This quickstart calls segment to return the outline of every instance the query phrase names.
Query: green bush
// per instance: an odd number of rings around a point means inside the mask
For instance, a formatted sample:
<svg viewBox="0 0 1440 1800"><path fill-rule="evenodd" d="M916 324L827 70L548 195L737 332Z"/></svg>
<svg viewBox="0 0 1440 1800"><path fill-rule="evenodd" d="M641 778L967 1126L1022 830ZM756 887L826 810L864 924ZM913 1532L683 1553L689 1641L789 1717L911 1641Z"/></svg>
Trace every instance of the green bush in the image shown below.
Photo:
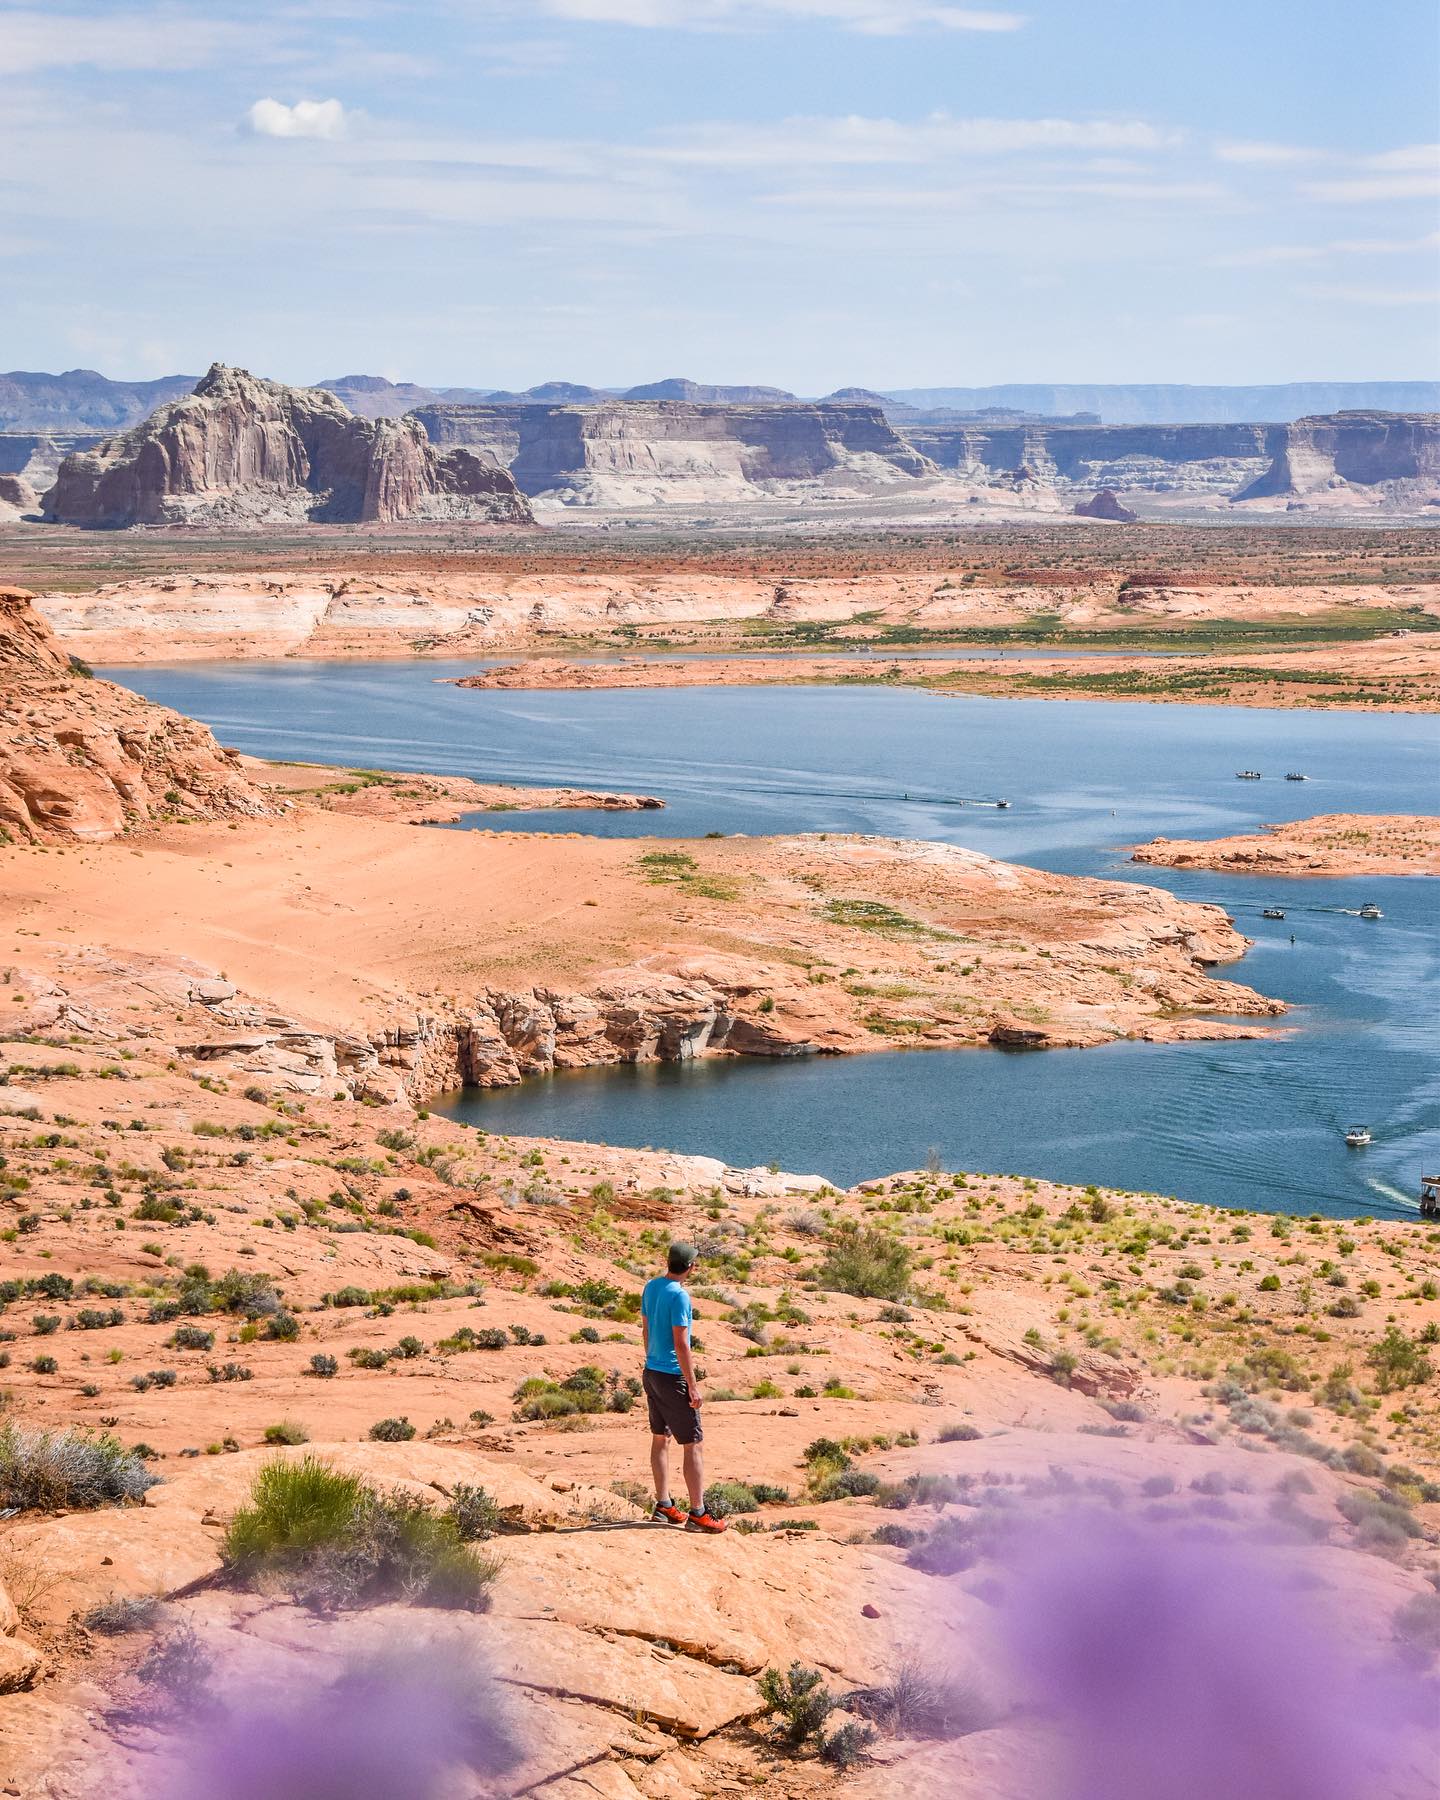
<svg viewBox="0 0 1440 1800"><path fill-rule="evenodd" d="M863 1297L898 1300L908 1292L910 1284L910 1255L904 1244L882 1232L847 1221L835 1230L827 1254L817 1273L817 1280L822 1289Z"/></svg>
<svg viewBox="0 0 1440 1800"><path fill-rule="evenodd" d="M453 1517L429 1512L423 1501L400 1490L382 1494L358 1477L332 1469L312 1455L269 1462L256 1475L248 1506L235 1515L222 1550L232 1577L247 1586L277 1581L300 1602L325 1610L397 1600L485 1612L500 1564L470 1549Z"/></svg>
<svg viewBox="0 0 1440 1800"><path fill-rule="evenodd" d="M834 1705L834 1698L824 1686L821 1673L806 1668L796 1660L785 1673L772 1668L765 1669L757 1680L761 1698L768 1712L779 1716L782 1723L782 1739L797 1748L810 1738L819 1734Z"/></svg>
<svg viewBox="0 0 1440 1800"><path fill-rule="evenodd" d="M966 1422L955 1422L943 1426L937 1434L936 1443L967 1442L980 1439L983 1435L978 1428Z"/></svg>

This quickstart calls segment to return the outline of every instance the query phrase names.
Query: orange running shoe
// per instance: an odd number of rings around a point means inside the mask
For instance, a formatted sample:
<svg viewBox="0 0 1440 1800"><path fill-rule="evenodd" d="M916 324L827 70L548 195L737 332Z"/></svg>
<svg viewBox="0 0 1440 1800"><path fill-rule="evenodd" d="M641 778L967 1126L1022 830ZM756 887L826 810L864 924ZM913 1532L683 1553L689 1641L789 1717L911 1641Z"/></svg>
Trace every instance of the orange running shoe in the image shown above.
<svg viewBox="0 0 1440 1800"><path fill-rule="evenodd" d="M670 1502L661 1502L657 1501L651 1515L652 1522L663 1522L678 1526L686 1522L688 1515L686 1511Z"/></svg>
<svg viewBox="0 0 1440 1800"><path fill-rule="evenodd" d="M727 1522L713 1517L707 1510L698 1512L692 1510L686 1519L685 1530L715 1534L721 1533L727 1529Z"/></svg>

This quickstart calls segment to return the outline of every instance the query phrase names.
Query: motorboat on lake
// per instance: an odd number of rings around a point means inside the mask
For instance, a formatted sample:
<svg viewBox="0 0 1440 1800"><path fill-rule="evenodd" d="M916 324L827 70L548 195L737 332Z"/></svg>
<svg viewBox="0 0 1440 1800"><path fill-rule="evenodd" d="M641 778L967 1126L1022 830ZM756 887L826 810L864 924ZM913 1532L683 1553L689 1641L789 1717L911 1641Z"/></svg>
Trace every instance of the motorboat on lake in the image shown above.
<svg viewBox="0 0 1440 1800"><path fill-rule="evenodd" d="M1345 1131L1344 1137L1347 1147L1358 1148L1370 1145L1372 1141L1372 1134L1369 1128L1365 1126L1353 1126Z"/></svg>
<svg viewBox="0 0 1440 1800"><path fill-rule="evenodd" d="M1237 771L1236 778L1242 780L1259 780L1263 777L1260 771L1250 770Z"/></svg>
<svg viewBox="0 0 1440 1800"><path fill-rule="evenodd" d="M995 803L997 810L1005 810L1009 809L1011 804L1008 799L1000 798Z"/></svg>
<svg viewBox="0 0 1440 1800"><path fill-rule="evenodd" d="M1267 919L1278 920L1283 920L1286 916L1285 909L1277 907L1265 907L1262 916Z"/></svg>
<svg viewBox="0 0 1440 1800"><path fill-rule="evenodd" d="M1383 918L1383 912L1377 904L1371 902L1363 904L1360 908L1358 916L1363 919L1376 920Z"/></svg>
<svg viewBox="0 0 1440 1800"><path fill-rule="evenodd" d="M1291 782L1302 782L1310 780L1309 776L1301 772L1287 772L1285 776L1285 780Z"/></svg>

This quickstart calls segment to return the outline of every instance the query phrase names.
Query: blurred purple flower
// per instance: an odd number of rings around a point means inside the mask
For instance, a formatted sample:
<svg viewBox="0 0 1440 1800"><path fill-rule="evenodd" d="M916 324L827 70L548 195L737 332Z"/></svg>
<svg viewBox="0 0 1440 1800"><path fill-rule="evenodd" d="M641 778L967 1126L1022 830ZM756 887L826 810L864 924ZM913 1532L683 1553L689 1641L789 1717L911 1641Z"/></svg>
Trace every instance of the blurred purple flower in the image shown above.
<svg viewBox="0 0 1440 1800"><path fill-rule="evenodd" d="M183 1765L173 1790L174 1800L437 1800L459 1768L494 1781L521 1761L521 1751L506 1720L494 1682L450 1647L424 1646L354 1668L295 1704L240 1699L201 1725L183 1747Z"/></svg>
<svg viewBox="0 0 1440 1800"><path fill-rule="evenodd" d="M1406 1728L1434 1718L1416 1679L1394 1666L1366 1669L1344 1647L1316 1600L1302 1597L1283 1561L1252 1546L1084 1514L1067 1521L1062 1539L1033 1543L1020 1559L1007 1612L1008 1645L1033 1704L1062 1727L1062 1800L1372 1800L1386 1790L1385 1772L1402 1769L1416 1753L1416 1739Z"/></svg>

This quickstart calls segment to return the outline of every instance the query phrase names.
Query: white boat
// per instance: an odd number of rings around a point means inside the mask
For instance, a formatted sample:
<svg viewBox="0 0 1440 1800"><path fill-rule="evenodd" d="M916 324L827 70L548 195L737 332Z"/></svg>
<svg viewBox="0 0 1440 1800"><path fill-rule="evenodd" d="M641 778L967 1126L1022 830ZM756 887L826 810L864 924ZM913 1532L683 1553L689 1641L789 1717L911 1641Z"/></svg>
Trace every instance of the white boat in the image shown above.
<svg viewBox="0 0 1440 1800"><path fill-rule="evenodd" d="M1262 916L1267 919L1278 920L1283 920L1286 916L1285 909L1276 907L1268 907L1263 910Z"/></svg>
<svg viewBox="0 0 1440 1800"><path fill-rule="evenodd" d="M1244 770L1236 772L1236 778L1242 780L1259 780L1263 777L1260 771L1250 770Z"/></svg>
<svg viewBox="0 0 1440 1800"><path fill-rule="evenodd" d="M1380 907L1374 903L1366 903L1360 907L1358 916L1363 919L1374 920L1383 918L1383 913Z"/></svg>
<svg viewBox="0 0 1440 1800"><path fill-rule="evenodd" d="M1005 810L1009 809L1011 804L1008 799L1000 798L995 803L997 810Z"/></svg>
<svg viewBox="0 0 1440 1800"><path fill-rule="evenodd" d="M1310 779L1306 774L1299 772L1287 772L1285 776L1285 780L1291 782L1302 782Z"/></svg>
<svg viewBox="0 0 1440 1800"><path fill-rule="evenodd" d="M1372 1141L1372 1134L1369 1128L1364 1126L1357 1126L1346 1129L1344 1136L1347 1147L1356 1148L1368 1146Z"/></svg>

